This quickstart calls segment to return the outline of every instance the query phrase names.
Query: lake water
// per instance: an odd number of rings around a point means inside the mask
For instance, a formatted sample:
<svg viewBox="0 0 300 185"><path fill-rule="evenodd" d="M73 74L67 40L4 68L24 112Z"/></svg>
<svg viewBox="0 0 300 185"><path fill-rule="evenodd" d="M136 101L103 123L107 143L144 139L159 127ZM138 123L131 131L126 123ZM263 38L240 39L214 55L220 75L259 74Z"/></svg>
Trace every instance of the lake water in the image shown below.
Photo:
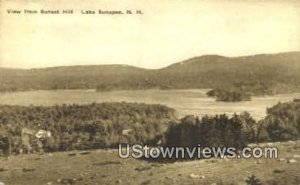
<svg viewBox="0 0 300 185"><path fill-rule="evenodd" d="M291 101L295 98L300 98L300 93L286 94L271 96L252 97L251 101L231 103L223 102L216 102L215 99L206 96L207 89L187 90L159 90L153 89L151 90L118 91L104 92L97 92L93 90L45 90L21 92L5 93L0 93L0 104L13 105L44 105L67 104L83 104L95 102L119 102L123 101L128 102L139 102L153 104L163 104L176 109L179 117L190 114L202 116L207 114L210 115L225 113L231 115L235 113L239 113L247 110L254 118L258 119L265 116L267 107L271 107L279 102L284 102Z"/></svg>

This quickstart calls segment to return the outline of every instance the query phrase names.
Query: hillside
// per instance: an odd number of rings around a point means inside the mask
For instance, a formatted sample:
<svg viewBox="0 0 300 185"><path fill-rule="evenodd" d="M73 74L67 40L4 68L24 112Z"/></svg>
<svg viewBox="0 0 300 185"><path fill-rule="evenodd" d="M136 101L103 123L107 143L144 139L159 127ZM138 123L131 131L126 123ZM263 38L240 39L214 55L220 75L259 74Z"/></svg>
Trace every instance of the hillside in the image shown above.
<svg viewBox="0 0 300 185"><path fill-rule="evenodd" d="M14 69L0 68L0 91L7 91L45 89L81 89L96 88L101 91L106 90L142 89L157 88L165 89L204 88L237 88L255 94L271 94L300 91L300 52L287 52L289 53L270 54L266 54L238 57L226 57L215 55L208 55L192 58L169 66L165 68L152 70L123 65L108 65L55 67L23 70L25 69Z"/></svg>
<svg viewBox="0 0 300 185"><path fill-rule="evenodd" d="M207 56L197 57L175 64L163 69L163 73L165 77L170 76L174 76L173 82L178 82L171 85L180 89L182 86L198 88L210 88L227 87L225 88L236 86L251 92L264 91L262 90L269 91L265 93L278 93L282 90L293 90L297 87L300 87L300 52L291 52L289 53L285 53L266 55L259 55L240 57L235 57L231 58L213 55Z"/></svg>
<svg viewBox="0 0 300 185"><path fill-rule="evenodd" d="M104 185L155 185L159 184L170 185L193 185L198 184L211 185L215 184L220 185L245 184L245 179L253 174L259 178L264 185L287 185L299 185L300 179L299 171L300 141L295 142L284 142L274 145L280 149L280 159L268 159L262 158L261 160L251 159L206 159L187 162L165 163L151 163L141 160L137 160L132 158L124 159L120 159L116 150L95 150L84 153L79 153L73 156L74 152L59 152L42 155L35 154L27 155L13 156L8 160L0 160L0 181L6 184L13 185L22 185L26 184L35 185L62 185L66 184L87 185L103 184ZM297 163L288 163L292 159L296 159ZM193 174L200 177L196 178L190 177Z"/></svg>
<svg viewBox="0 0 300 185"><path fill-rule="evenodd" d="M145 73L147 70L134 67L130 66L120 65L100 65L98 66L71 66L57 67L23 70L25 69L12 69L0 68L0 90L3 91L27 90L46 89L88 89L95 88L99 85L103 84L120 84L126 79L132 79L136 76L139 76Z"/></svg>

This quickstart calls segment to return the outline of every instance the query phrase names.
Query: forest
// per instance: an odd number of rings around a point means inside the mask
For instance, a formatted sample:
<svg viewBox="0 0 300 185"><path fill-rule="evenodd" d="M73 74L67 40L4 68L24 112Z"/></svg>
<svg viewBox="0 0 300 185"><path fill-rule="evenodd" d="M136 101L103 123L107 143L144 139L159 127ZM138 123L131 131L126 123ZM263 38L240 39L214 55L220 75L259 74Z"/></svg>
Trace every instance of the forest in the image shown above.
<svg viewBox="0 0 300 185"><path fill-rule="evenodd" d="M237 148L242 148L250 143L273 141L283 141L300 139L300 100L294 100L293 102L283 103L279 103L267 110L267 115L264 119L257 121L253 119L249 113L245 112L239 115L235 114L231 116L226 115L204 116L200 118L196 116L189 115L181 119L177 119L175 110L161 105L152 105L132 103L108 103L81 105L66 105L45 107L43 106L31 106L27 107L19 106L0 106L0 136L7 136L10 140L12 154L19 154L20 151L27 152L36 152L40 151L47 152L106 148L114 148L120 143L126 143L131 144L138 143L152 145L156 145L161 140L161 146L186 146L191 147L200 144L203 146L233 146ZM24 144L23 135L24 128L37 131L42 130L51 132L51 137L42 138L40 148L36 143L36 138L34 135L30 136L30 142L33 146L32 151L27 151L29 147Z"/></svg>
<svg viewBox="0 0 300 185"><path fill-rule="evenodd" d="M22 136L24 129L36 131L43 130L51 132L51 137L44 138L42 141L42 147L38 148L36 145L37 140L34 132L29 137L30 141L26 142L35 146L33 151L40 149L47 152L73 150L78 149L112 148L121 143L140 143L149 144L166 130L170 121L175 119L175 112L173 109L159 105L151 105L131 103L104 103L98 104L95 103L87 105L66 105L46 107L38 106L31 106L27 107L17 106L0 106L0 135L9 137L11 141L11 151L16 154L20 153L20 149L27 153L29 149L24 142ZM124 131L130 131L130 134L124 133Z"/></svg>
<svg viewBox="0 0 300 185"><path fill-rule="evenodd" d="M237 148L243 148L249 143L270 142L296 140L300 138L300 100L294 100L293 102L281 103L267 109L267 115L264 119L257 121L253 119L249 113L245 112L239 115L235 114L231 117L227 116L228 115L205 116L201 118L194 116L188 116L180 120L178 124L171 125L165 135L165 141L168 146L172 146L176 145L183 146L197 146L198 143L202 146L233 146Z"/></svg>

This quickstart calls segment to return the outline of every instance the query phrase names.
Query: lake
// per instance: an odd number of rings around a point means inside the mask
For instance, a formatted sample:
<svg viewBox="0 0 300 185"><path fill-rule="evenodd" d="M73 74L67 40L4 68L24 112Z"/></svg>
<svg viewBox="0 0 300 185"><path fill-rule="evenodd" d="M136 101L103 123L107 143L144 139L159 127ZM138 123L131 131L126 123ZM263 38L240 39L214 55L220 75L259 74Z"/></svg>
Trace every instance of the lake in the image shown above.
<svg viewBox="0 0 300 185"><path fill-rule="evenodd" d="M210 115L225 113L231 115L235 113L239 113L247 110L254 118L259 119L265 116L267 107L271 107L279 102L284 102L291 101L295 98L300 98L300 93L287 94L268 96L252 97L252 101L237 102L233 103L223 102L216 102L214 98L206 96L207 89L187 90L164 90L152 89L150 90L115 91L105 92L98 92L95 90L44 90L20 92L0 93L0 104L13 105L45 105L68 104L85 104L95 102L119 102L123 101L128 102L139 102L153 104L159 104L166 105L175 109L176 109L179 117L190 114L202 116L207 114Z"/></svg>

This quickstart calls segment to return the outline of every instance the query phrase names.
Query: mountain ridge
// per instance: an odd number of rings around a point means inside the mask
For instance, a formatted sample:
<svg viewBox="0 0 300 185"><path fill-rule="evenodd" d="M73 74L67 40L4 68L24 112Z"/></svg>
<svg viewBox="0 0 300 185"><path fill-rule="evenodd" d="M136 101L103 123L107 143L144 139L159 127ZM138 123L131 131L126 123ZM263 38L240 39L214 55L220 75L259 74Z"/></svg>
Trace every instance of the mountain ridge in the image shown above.
<svg viewBox="0 0 300 185"><path fill-rule="evenodd" d="M15 91L61 89L98 89L99 91L116 90L127 90L157 88L166 89L208 88L234 88L238 87L256 94L266 94L280 93L285 89L292 92L300 90L300 52L286 52L274 54L264 54L236 57L228 57L217 55L205 55L197 57L193 57L183 61L175 63L163 68L157 69L149 69L141 68L129 65L119 64L91 65L62 66L42 68L22 69L0 68L0 91ZM269 89L266 92L262 89Z"/></svg>
<svg viewBox="0 0 300 185"><path fill-rule="evenodd" d="M23 70L32 70L47 69L56 68L75 67L87 67L110 66L118 66L131 67L148 70L158 70L162 69L167 68L175 64L189 62L190 60L203 58L206 57L216 57L230 59L239 58L243 58L261 56L267 56L278 55L295 54L299 54L300 56L300 51L289 51L289 52L269 53L264 53L252 55L231 56L227 56L215 54L208 54L197 56L192 57L184 60L180 62L176 62L172 64L165 66L166 67L157 68L151 69L153 68L145 68L127 64L89 64L85 65L85 64L75 65L71 65L53 66L47 67L27 68L19 68L0 66L0 69Z"/></svg>

